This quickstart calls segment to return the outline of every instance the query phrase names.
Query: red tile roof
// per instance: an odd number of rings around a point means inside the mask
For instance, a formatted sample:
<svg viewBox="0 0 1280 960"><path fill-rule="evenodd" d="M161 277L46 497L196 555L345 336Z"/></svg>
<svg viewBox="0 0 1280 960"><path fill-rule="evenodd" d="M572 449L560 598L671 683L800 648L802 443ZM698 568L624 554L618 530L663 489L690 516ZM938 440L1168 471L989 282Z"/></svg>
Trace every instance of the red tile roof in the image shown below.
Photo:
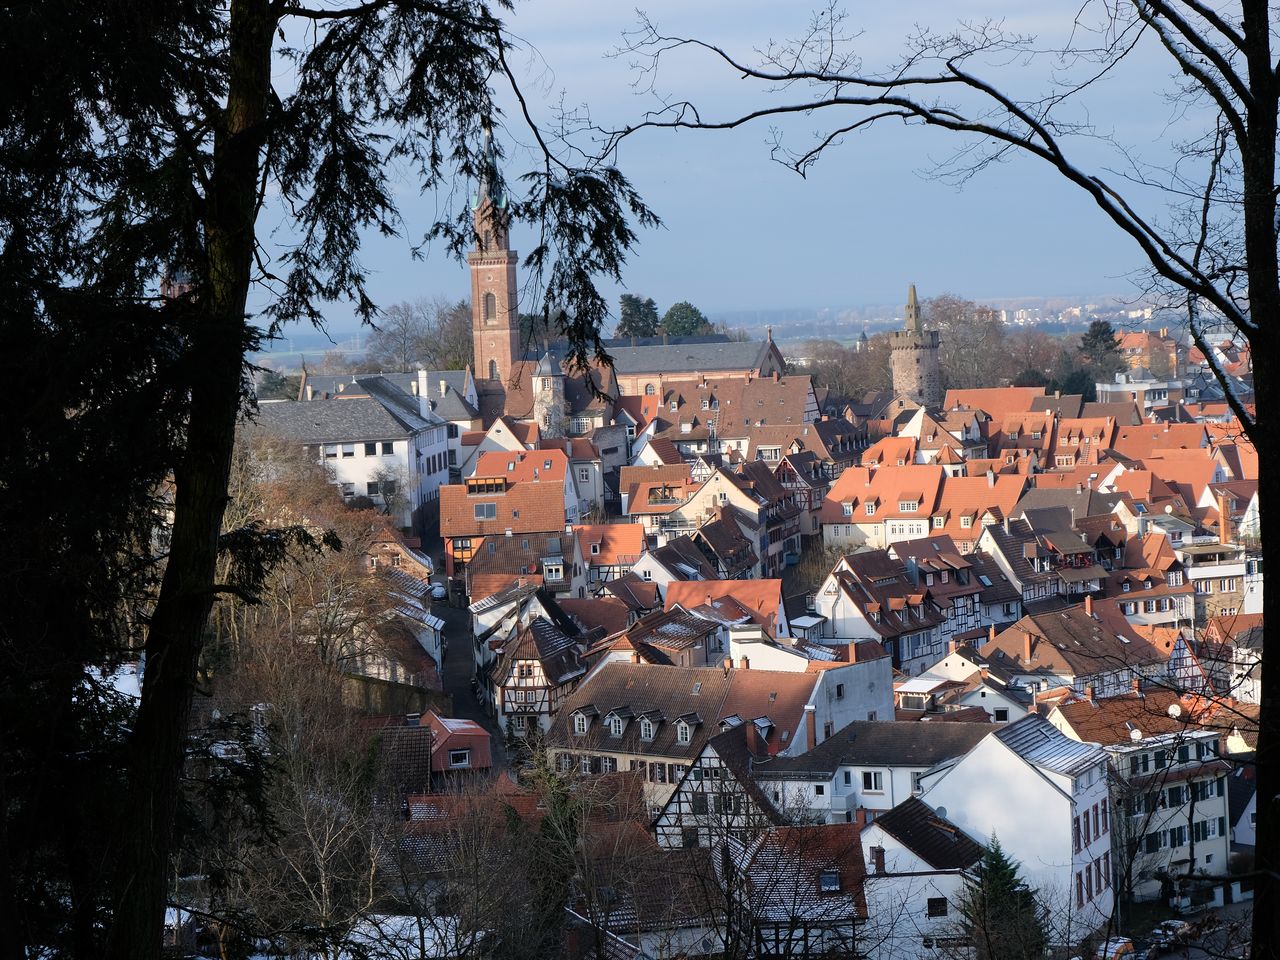
<svg viewBox="0 0 1280 960"><path fill-rule="evenodd" d="M755 580L673 581L666 586L665 609L670 611L677 603L686 610L727 597L737 601L755 621L763 627L770 636L776 636L778 612L782 602L782 581L778 579Z"/></svg>

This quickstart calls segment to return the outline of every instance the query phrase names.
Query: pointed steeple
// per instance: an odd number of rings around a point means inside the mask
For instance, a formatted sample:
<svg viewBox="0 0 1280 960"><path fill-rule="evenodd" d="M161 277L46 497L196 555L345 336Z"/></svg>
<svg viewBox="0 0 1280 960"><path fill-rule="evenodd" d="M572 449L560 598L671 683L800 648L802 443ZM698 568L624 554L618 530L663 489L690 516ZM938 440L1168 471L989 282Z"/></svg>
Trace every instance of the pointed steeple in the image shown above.
<svg viewBox="0 0 1280 960"><path fill-rule="evenodd" d="M908 332L921 333L922 327L915 284L910 284L909 289L905 317L905 328Z"/></svg>
<svg viewBox="0 0 1280 960"><path fill-rule="evenodd" d="M498 193L491 196L491 184L490 179L496 174L498 167L497 151L490 124L486 121L483 126L484 136L484 151L485 157L478 181L477 192L473 205L473 209L478 209L485 200L489 199L499 210L506 207L506 199L503 194Z"/></svg>

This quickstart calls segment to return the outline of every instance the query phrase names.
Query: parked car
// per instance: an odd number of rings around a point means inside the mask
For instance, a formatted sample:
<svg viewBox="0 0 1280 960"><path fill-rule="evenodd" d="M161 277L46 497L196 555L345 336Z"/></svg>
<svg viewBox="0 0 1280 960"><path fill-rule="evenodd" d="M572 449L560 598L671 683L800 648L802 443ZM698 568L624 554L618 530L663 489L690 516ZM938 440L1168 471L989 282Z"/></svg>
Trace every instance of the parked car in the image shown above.
<svg viewBox="0 0 1280 960"><path fill-rule="evenodd" d="M433 600L446 600L448 596L448 589L443 583L436 581L431 583L431 596Z"/></svg>
<svg viewBox="0 0 1280 960"><path fill-rule="evenodd" d="M1177 919L1163 920L1155 926L1151 933L1151 947L1147 954L1149 958L1157 957L1170 952L1187 943L1192 939L1193 930L1191 924L1185 921Z"/></svg>
<svg viewBox="0 0 1280 960"><path fill-rule="evenodd" d="M1094 955L1095 960L1120 960L1133 957L1135 952L1133 941L1125 937L1115 937L1102 942L1098 947Z"/></svg>

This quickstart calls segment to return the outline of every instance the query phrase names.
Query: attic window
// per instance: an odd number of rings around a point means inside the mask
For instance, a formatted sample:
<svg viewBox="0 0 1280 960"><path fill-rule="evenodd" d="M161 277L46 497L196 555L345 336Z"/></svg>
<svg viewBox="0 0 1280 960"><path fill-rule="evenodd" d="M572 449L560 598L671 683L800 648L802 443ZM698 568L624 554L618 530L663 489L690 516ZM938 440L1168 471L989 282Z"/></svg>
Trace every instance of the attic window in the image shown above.
<svg viewBox="0 0 1280 960"><path fill-rule="evenodd" d="M593 555L599 555L600 551L600 543L594 543L590 545L590 553Z"/></svg>
<svg viewBox="0 0 1280 960"><path fill-rule="evenodd" d="M615 715L611 717L608 722L609 731L611 736L620 738L622 736L624 725L622 718Z"/></svg>
<svg viewBox="0 0 1280 960"><path fill-rule="evenodd" d="M945 527L945 516L933 516L933 528L938 529Z"/></svg>
<svg viewBox="0 0 1280 960"><path fill-rule="evenodd" d="M1122 592L1130 592L1131 588L1131 583L1126 579L1122 584Z"/></svg>
<svg viewBox="0 0 1280 960"><path fill-rule="evenodd" d="M838 893L840 889L840 883L839 870L822 870L820 877L820 891L823 893Z"/></svg>
<svg viewBox="0 0 1280 960"><path fill-rule="evenodd" d="M962 516L960 519L960 524L961 528L968 529L972 527L972 523L973 519L971 516Z"/></svg>
<svg viewBox="0 0 1280 960"><path fill-rule="evenodd" d="M874 516L876 508L874 503L867 503L865 506L865 514L868 516Z"/></svg>
<svg viewBox="0 0 1280 960"><path fill-rule="evenodd" d="M586 735L589 722L587 716L581 713L576 713L573 718L573 724L574 734L579 736Z"/></svg>
<svg viewBox="0 0 1280 960"><path fill-rule="evenodd" d="M853 504L850 502L842 504L843 511L843 515L847 517L851 517L853 513Z"/></svg>
<svg viewBox="0 0 1280 960"><path fill-rule="evenodd" d="M691 737L692 731L690 725L686 722L682 720L677 722L677 742L681 744L687 744L691 742Z"/></svg>
<svg viewBox="0 0 1280 960"><path fill-rule="evenodd" d="M640 736L642 740L649 741L653 740L654 736L654 726L653 721L646 717L641 719L640 726Z"/></svg>
<svg viewBox="0 0 1280 960"><path fill-rule="evenodd" d="M549 470L552 468L552 461L549 459L545 459L543 465L544 469Z"/></svg>
<svg viewBox="0 0 1280 960"><path fill-rule="evenodd" d="M899 502L899 512L915 512L919 506L919 502L914 500L905 500Z"/></svg>

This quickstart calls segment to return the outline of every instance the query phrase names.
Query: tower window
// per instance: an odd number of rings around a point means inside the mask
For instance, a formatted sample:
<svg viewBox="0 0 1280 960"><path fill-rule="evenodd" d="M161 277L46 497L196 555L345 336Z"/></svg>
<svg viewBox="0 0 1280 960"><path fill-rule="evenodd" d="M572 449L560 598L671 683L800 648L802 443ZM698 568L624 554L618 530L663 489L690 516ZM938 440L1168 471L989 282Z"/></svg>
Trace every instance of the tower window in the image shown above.
<svg viewBox="0 0 1280 960"><path fill-rule="evenodd" d="M489 362L489 380L498 380L498 368L496 360L491 359Z"/></svg>
<svg viewBox="0 0 1280 960"><path fill-rule="evenodd" d="M496 320L496 296L491 292L486 292L483 298L483 317L486 322L490 322Z"/></svg>
<svg viewBox="0 0 1280 960"><path fill-rule="evenodd" d="M651 383L647 383L644 391L646 396L651 396L655 395L655 386Z"/></svg>

